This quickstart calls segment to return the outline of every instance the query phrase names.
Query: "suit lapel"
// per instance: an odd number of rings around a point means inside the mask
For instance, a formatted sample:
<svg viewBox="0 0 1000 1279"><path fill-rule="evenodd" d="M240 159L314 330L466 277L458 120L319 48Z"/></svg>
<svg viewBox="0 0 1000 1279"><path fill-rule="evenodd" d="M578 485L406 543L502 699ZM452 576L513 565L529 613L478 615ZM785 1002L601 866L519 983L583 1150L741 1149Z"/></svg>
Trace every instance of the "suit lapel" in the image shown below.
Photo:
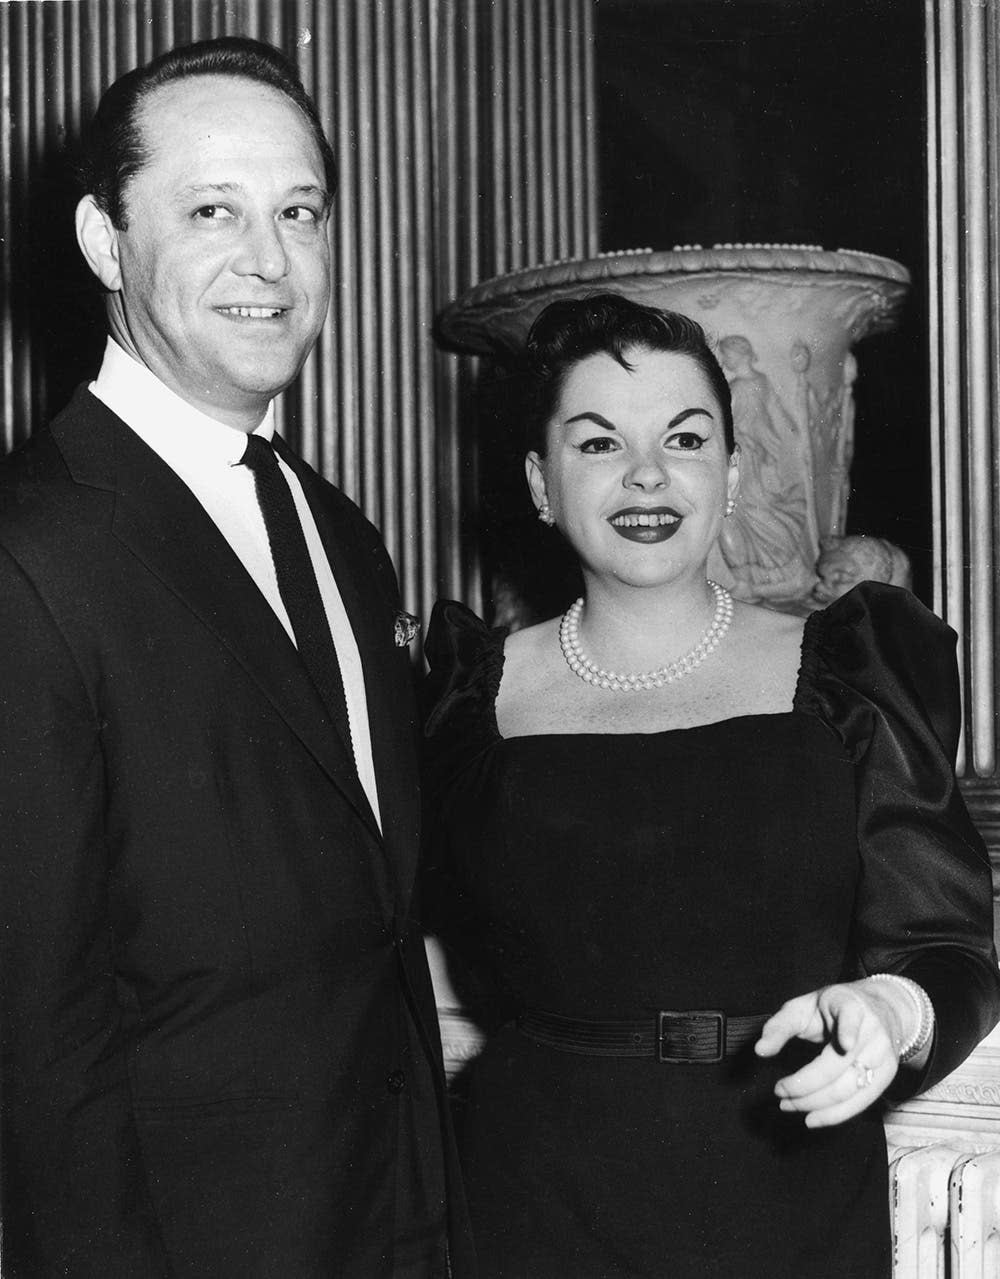
<svg viewBox="0 0 1000 1279"><path fill-rule="evenodd" d="M190 490L156 454L97 399L84 392L51 428L75 481L115 492L113 533L202 623L230 652L343 793L376 839L378 833L367 801L340 735L333 727L291 640L234 552Z"/></svg>
<svg viewBox="0 0 1000 1279"><path fill-rule="evenodd" d="M366 699L384 842L394 874L400 914L405 914L415 872L419 835L419 798L412 677L408 653L396 646L394 634L397 594L389 560L357 535L362 517L350 506L350 518L337 517L325 483L276 437L274 444L284 461L296 471L310 505L358 645L365 674Z"/></svg>

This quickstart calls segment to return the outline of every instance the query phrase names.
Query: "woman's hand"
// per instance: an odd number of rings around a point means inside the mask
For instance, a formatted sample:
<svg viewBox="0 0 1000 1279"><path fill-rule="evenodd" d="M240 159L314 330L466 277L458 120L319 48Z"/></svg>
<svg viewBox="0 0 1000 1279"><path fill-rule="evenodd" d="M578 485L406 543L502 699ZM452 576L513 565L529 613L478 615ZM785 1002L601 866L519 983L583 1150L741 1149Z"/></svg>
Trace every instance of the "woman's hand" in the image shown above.
<svg viewBox="0 0 1000 1279"><path fill-rule="evenodd" d="M806 1127L817 1128L839 1124L862 1112L886 1090L899 1069L898 1046L906 1041L915 1014L906 995L885 984L861 981L829 986L787 1001L765 1024L754 1049L760 1057L776 1056L793 1037L825 1045L819 1055L802 1069L779 1080L774 1089L782 1111L804 1113Z"/></svg>

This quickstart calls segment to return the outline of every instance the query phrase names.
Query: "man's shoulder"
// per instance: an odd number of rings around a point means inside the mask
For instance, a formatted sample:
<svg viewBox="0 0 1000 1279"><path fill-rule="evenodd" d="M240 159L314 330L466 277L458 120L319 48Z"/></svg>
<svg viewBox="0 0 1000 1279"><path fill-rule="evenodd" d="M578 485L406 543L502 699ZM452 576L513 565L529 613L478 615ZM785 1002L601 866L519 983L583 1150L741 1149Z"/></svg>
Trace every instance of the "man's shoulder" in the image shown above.
<svg viewBox="0 0 1000 1279"><path fill-rule="evenodd" d="M86 384L81 384L69 402L43 425L37 427L5 456L0 457L0 475L9 483L9 476L22 474L29 469L42 475L65 475L67 471L60 443L70 433L81 430L88 431L106 421L110 412L89 390Z"/></svg>
<svg viewBox="0 0 1000 1279"><path fill-rule="evenodd" d="M0 542L20 531L29 530L35 533L59 526L68 495L77 488L62 444L68 435L87 430L102 417L99 403L82 386L71 402L46 425L37 429L8 455L0 459Z"/></svg>
<svg viewBox="0 0 1000 1279"><path fill-rule="evenodd" d="M36 508L38 501L69 478L68 468L53 435L51 424L35 431L27 440L0 461L0 528L7 522L20 519Z"/></svg>

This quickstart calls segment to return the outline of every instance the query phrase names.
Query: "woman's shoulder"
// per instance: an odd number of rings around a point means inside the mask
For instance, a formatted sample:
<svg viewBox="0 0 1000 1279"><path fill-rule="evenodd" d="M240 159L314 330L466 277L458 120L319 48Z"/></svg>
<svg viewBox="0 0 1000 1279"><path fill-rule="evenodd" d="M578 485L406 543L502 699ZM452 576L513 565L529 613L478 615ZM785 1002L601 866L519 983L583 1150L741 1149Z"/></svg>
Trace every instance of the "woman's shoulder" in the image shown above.
<svg viewBox="0 0 1000 1279"><path fill-rule="evenodd" d="M951 753L957 744L959 695L954 631L908 590L882 583L864 581L822 610L809 616L804 635L800 694L828 707L858 699L885 718L929 720L937 736Z"/></svg>
<svg viewBox="0 0 1000 1279"><path fill-rule="evenodd" d="M467 659L486 647L498 638L501 645L505 633L502 628L491 628L471 609L463 603L453 599L441 599L434 604L424 645L425 655L431 668L451 664L457 660Z"/></svg>
<svg viewBox="0 0 1000 1279"><path fill-rule="evenodd" d="M876 620L910 617L931 628L950 632L949 627L907 588L878 581L862 581L820 611L816 616L846 621L850 619L857 621L864 617L870 617Z"/></svg>
<svg viewBox="0 0 1000 1279"><path fill-rule="evenodd" d="M504 646L506 665L511 667L525 663L531 665L544 656L550 654L554 647L554 641L557 635L561 618L557 617L521 628L506 635Z"/></svg>
<svg viewBox="0 0 1000 1279"><path fill-rule="evenodd" d="M805 621L801 616L777 611L768 606L736 602L733 620L733 650L732 670L739 685L756 690L774 709L785 708L795 689L801 657Z"/></svg>
<svg viewBox="0 0 1000 1279"><path fill-rule="evenodd" d="M798 614L781 612L768 606L737 601L735 614L745 635L745 642L752 644L777 644L784 647L790 645L798 649L802 640L805 619Z"/></svg>
<svg viewBox="0 0 1000 1279"><path fill-rule="evenodd" d="M811 615L806 625L807 641L818 649L822 657L852 668L862 660L865 667L872 663L889 665L900 670L910 668L915 675L953 654L957 638L953 630L907 589L878 582L862 582L822 610Z"/></svg>
<svg viewBox="0 0 1000 1279"><path fill-rule="evenodd" d="M442 599L436 603L432 612L424 647L429 671L424 683L423 696L425 731L430 735L457 709L473 710L491 705L498 686L503 663L504 642L507 632L505 628L491 628L462 602Z"/></svg>

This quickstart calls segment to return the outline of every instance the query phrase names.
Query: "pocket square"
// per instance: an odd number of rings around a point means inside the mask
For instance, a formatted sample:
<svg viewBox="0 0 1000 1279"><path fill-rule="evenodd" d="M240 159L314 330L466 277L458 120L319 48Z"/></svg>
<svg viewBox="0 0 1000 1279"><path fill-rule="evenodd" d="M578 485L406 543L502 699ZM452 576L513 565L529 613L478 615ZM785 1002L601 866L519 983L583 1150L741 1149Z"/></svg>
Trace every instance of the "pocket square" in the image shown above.
<svg viewBox="0 0 1000 1279"><path fill-rule="evenodd" d="M399 611L396 615L394 625L394 639L396 647L405 648L416 637L420 629L420 621L416 616L404 611Z"/></svg>

